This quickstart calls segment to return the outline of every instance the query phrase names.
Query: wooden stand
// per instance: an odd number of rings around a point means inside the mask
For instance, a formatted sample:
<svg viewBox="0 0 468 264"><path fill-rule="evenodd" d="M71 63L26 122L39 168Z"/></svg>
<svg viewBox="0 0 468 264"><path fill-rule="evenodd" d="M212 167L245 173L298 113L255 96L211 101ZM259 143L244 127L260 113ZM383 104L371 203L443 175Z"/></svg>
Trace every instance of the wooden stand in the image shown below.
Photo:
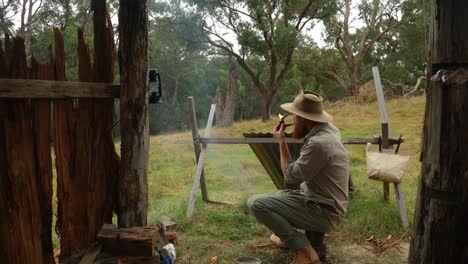
<svg viewBox="0 0 468 264"><path fill-rule="evenodd" d="M189 109L191 109L190 117L195 155L197 162L197 166L187 212L187 217L189 220L192 216L198 190L199 186L201 186L202 195L204 201L219 204L219 202L211 201L208 198L208 192L204 173L203 166L208 144L233 144L272 143L277 143L277 140L273 138L209 138L215 113L216 106L212 104L204 136L203 138L199 136L194 99L193 97L188 97ZM374 137L372 138L352 138L342 139L343 144L359 144L364 145L368 143L375 144L379 143L379 137ZM305 140L298 140L290 138L286 138L286 143L303 144ZM396 144L399 140L396 138L386 136L386 139L389 144ZM401 191L398 196L403 201ZM400 142L404 142L404 138L402 138ZM386 184L386 185L388 189L388 184ZM406 208L405 211L405 216L406 214Z"/></svg>
<svg viewBox="0 0 468 264"><path fill-rule="evenodd" d="M377 96L378 100L382 123L382 149L391 149L392 145L389 142L389 125L388 116L385 104L383 89L381 83L378 67L373 67L372 70L374 78ZM404 229L408 229L408 222L406 209L401 188L401 183L394 183L396 200L400 213L401 222ZM387 201L389 200L389 191L390 193L389 183L383 181L383 188L384 200Z"/></svg>

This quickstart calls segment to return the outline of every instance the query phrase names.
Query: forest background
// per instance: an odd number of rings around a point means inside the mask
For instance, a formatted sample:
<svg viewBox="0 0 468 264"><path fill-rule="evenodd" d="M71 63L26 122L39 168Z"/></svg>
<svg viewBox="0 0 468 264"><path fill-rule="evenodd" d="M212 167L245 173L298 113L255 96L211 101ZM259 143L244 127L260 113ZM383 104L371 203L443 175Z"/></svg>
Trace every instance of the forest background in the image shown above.
<svg viewBox="0 0 468 264"><path fill-rule="evenodd" d="M163 90L162 104L150 105L150 133L154 135L182 130L188 127L188 114L187 96L194 96L200 124L204 124L208 114L210 104L217 103L216 123L220 126L228 126L234 121L257 119L268 120L272 114L280 112L279 104L292 100L300 89L321 93L327 100L334 101L349 98L362 100L366 85L372 78L371 66L378 66L387 96L402 96L422 90L425 77L429 5L422 0L281 0L264 1L258 0L172 0L168 1L148 1L149 15L149 66L158 70L161 75ZM34 56L40 60L49 60L49 46L53 41L53 27L59 27L64 35L68 80L77 80L77 28L84 28L88 45L92 48L92 19L88 0L0 0L0 30L6 34L24 36L28 56ZM109 0L108 6L114 25L115 36L118 43L117 17L119 1ZM116 101L116 120L119 111ZM118 125L113 132L118 136Z"/></svg>

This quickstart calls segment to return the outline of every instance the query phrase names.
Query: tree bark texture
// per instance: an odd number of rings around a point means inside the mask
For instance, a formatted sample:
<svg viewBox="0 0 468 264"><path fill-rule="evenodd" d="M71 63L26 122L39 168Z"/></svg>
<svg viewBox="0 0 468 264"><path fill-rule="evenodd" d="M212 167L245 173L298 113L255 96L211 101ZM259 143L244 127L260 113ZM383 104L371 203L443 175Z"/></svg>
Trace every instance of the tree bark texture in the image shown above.
<svg viewBox="0 0 468 264"><path fill-rule="evenodd" d="M7 263L51 263L52 256L50 249L52 245L48 243L51 234L47 234L48 230L44 229L43 222L43 213L51 204L51 193L41 193L46 192L51 183L50 160L50 152L44 153L46 145L42 140L44 135L36 133L39 126L34 111L37 103L22 99L0 100L0 210L3 214L0 218L0 258ZM22 39L16 38L11 42L7 37L5 45L5 53L0 49L0 78L29 78L29 73L26 61L25 47Z"/></svg>
<svg viewBox="0 0 468 264"><path fill-rule="evenodd" d="M33 122L34 143L35 151L35 160L37 167L36 175L39 198L41 218L41 235L44 263L55 263L54 257L52 238L52 196L53 192L52 181L52 173L51 146L51 104L50 100L42 99L31 101L32 110L34 115ZM50 62L44 62L40 63L32 56L31 63L31 79L51 80L55 80L54 67Z"/></svg>
<svg viewBox="0 0 468 264"><path fill-rule="evenodd" d="M266 121L270 119L270 111L271 105L273 98L274 95L268 92L266 92L263 96L262 100L262 104L261 115L262 121Z"/></svg>
<svg viewBox="0 0 468 264"><path fill-rule="evenodd" d="M147 222L148 192L147 181L147 169L149 145L149 129L147 87L147 80L148 60L147 56L148 40L148 23L147 0L120 0L119 25L120 46L119 51L120 56L121 100L120 112L121 120L121 163L119 191L118 227L145 226Z"/></svg>
<svg viewBox="0 0 468 264"><path fill-rule="evenodd" d="M238 69L235 61L234 61L232 56L229 56L228 61L229 68L228 71L228 80L226 93L223 93L219 86L216 90L216 95L214 101L217 107L216 116L216 122L217 126L224 127L230 126L233 122L237 103L238 91Z"/></svg>
<svg viewBox="0 0 468 264"><path fill-rule="evenodd" d="M466 148L468 144L468 83L466 81L460 85L449 83L437 83L429 80L426 95L427 99L423 132L422 165L414 222L415 230L410 249L409 262L414 264L419 263L468 263L468 228L466 220L468 216L468 152ZM468 66L468 32L465 27L467 20L465 15L468 11L468 2L462 0L448 1L432 0L432 15L430 35L430 61L428 73L432 75L441 69L452 70Z"/></svg>
<svg viewBox="0 0 468 264"><path fill-rule="evenodd" d="M216 104L217 111L215 113L216 126L222 126L223 120L224 101L225 96L224 95L222 91L221 87L217 86L214 100L214 104Z"/></svg>
<svg viewBox="0 0 468 264"><path fill-rule="evenodd" d="M113 99L64 99L55 101L55 109L54 113L58 187L57 191L58 199L58 218L57 225L61 241L61 250L60 259L62 260L88 247L94 240L102 225L112 221L112 213L116 203L116 189L118 181L119 162L113 141L111 131L114 120L114 106ZM84 42L83 33L80 29L78 35L79 75L79 81L112 83L114 74L114 56L115 50L113 38L112 25L108 16L105 0L96 0L92 2L94 26L94 60L92 65L89 50ZM63 47L63 40L58 30L55 30L56 36L56 71L58 80L66 80Z"/></svg>
<svg viewBox="0 0 468 264"><path fill-rule="evenodd" d="M229 57L229 72L228 87L225 100L223 112L223 121L221 125L225 127L230 125L233 123L238 94L238 71L236 63L230 55Z"/></svg>

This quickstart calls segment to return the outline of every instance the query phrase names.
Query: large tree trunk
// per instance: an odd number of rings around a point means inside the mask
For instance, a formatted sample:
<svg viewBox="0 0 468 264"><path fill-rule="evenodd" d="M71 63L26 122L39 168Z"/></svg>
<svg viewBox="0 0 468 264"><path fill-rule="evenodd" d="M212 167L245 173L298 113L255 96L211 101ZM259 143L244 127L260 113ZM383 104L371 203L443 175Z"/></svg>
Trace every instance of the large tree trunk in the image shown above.
<svg viewBox="0 0 468 264"><path fill-rule="evenodd" d="M223 112L223 119L222 126L228 126L232 124L234 119L235 110L237 102L238 92L238 70L235 62L231 56L229 56L229 72L228 89L226 95Z"/></svg>
<svg viewBox="0 0 468 264"><path fill-rule="evenodd" d="M148 195L147 176L147 169L149 145L149 128L147 90L147 80L148 60L147 56L148 42L148 23L147 0L120 0L119 20L121 67L121 156L122 162L119 189L119 198L118 221L119 227L145 226L147 222Z"/></svg>
<svg viewBox="0 0 468 264"><path fill-rule="evenodd" d="M462 84L428 82L426 97L427 98L423 136L422 163L415 217L415 230L410 249L409 262L414 264L419 263L429 264L434 263L468 263L468 152L466 148L468 144L468 84L465 77L461 77ZM468 11L468 3L464 0L444 1L432 0L432 17L430 39L431 55L428 73L434 74L441 69L454 70L468 65L468 53L465 47L468 42L468 32L465 28L466 22L465 15Z"/></svg>
<svg viewBox="0 0 468 264"><path fill-rule="evenodd" d="M268 92L263 96L261 115L261 117L263 122L268 121L270 118L270 109L272 101L273 95L272 93Z"/></svg>
<svg viewBox="0 0 468 264"><path fill-rule="evenodd" d="M217 86L216 91L216 92L214 100L214 104L216 104L216 108L217 110L215 113L216 126L222 126L223 121L224 103L224 96L221 88Z"/></svg>

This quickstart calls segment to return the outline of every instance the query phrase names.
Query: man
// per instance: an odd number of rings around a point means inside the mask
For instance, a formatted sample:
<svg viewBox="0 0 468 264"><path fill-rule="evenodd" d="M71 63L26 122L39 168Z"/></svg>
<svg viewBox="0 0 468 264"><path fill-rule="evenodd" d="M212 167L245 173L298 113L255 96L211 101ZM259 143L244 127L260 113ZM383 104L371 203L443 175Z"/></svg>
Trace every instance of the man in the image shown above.
<svg viewBox="0 0 468 264"><path fill-rule="evenodd" d="M248 207L257 220L265 225L291 249L295 254L293 263L301 264L320 263L319 258L312 245L317 249L321 260L325 260L325 250L323 242L323 234L331 230L337 226L347 211L348 201L349 157L342 143L338 129L331 124L332 117L322 109L323 100L321 96L312 92L303 91L295 98L294 102L281 105L284 110L294 114L294 128L293 137L297 139L305 137L305 142L300 152L300 156L294 162L285 141L285 126L283 121L274 128L273 135L279 142L281 166L285 182L289 184L296 184L301 183L300 190L281 190L269 194L255 195L248 200ZM300 232L296 229L306 230L306 234ZM313 237L313 241L309 241Z"/></svg>

